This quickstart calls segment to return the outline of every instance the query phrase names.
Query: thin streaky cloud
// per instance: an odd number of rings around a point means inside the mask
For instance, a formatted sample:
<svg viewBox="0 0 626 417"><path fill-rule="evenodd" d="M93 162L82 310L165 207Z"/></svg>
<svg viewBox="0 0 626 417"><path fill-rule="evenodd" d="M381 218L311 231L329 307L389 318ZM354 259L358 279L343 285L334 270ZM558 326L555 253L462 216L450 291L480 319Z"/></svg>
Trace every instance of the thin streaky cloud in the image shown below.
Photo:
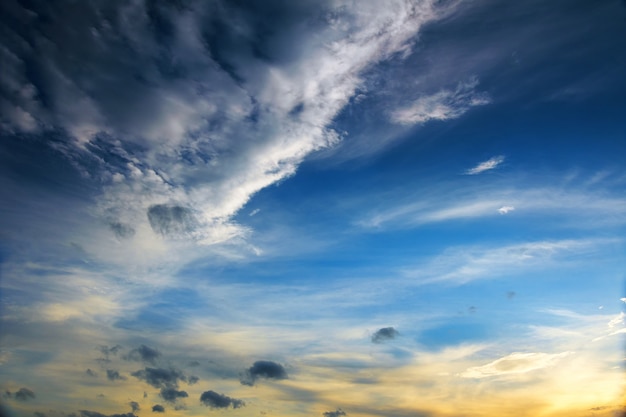
<svg viewBox="0 0 626 417"><path fill-rule="evenodd" d="M505 157L501 155L495 156L485 161L480 163L476 166L466 171L466 175L474 175L479 174L486 171L492 170L496 168L504 162Z"/></svg>

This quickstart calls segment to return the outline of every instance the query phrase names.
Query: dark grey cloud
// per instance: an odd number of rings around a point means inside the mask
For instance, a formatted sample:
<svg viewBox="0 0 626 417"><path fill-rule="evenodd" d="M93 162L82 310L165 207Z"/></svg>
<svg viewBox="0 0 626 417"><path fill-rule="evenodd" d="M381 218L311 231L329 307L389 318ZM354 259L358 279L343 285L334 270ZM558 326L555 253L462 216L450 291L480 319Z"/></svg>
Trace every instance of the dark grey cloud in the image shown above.
<svg viewBox="0 0 626 417"><path fill-rule="evenodd" d="M157 404L153 406L152 409L153 412L157 412L161 413L165 412L165 408L161 405Z"/></svg>
<svg viewBox="0 0 626 417"><path fill-rule="evenodd" d="M92 377L96 377L99 375L96 372L90 369L88 369L84 372L88 375Z"/></svg>
<svg viewBox="0 0 626 417"><path fill-rule="evenodd" d="M123 376L119 374L120 373L116 370L106 369L107 377L110 381L122 380L126 380L126 377Z"/></svg>
<svg viewBox="0 0 626 417"><path fill-rule="evenodd" d="M161 204L157 204L149 207L147 214L150 225L154 232L164 236L172 237L176 237L188 235L194 231L198 227L198 222L191 209L174 205L173 206Z"/></svg>
<svg viewBox="0 0 626 417"><path fill-rule="evenodd" d="M164 369L166 368L154 368L146 367L145 369L134 372L131 375L146 382L156 388L177 388L179 380L185 382L187 379L182 371L174 368Z"/></svg>
<svg viewBox="0 0 626 417"><path fill-rule="evenodd" d="M283 366L273 361L257 361L246 371L240 380L241 384L253 386L258 378L281 380L288 378L288 376Z"/></svg>
<svg viewBox="0 0 626 417"><path fill-rule="evenodd" d="M226 408L231 407L235 409L245 406L244 401L232 398L214 391L210 390L202 393L200 397L200 402L206 406L210 407L211 409Z"/></svg>
<svg viewBox="0 0 626 417"><path fill-rule="evenodd" d="M193 375L189 377L187 381L189 385L192 385L198 382L200 377L194 376Z"/></svg>
<svg viewBox="0 0 626 417"><path fill-rule="evenodd" d="M133 413L140 410L140 406L138 402L133 401L132 400L129 404Z"/></svg>
<svg viewBox="0 0 626 417"><path fill-rule="evenodd" d="M160 396L166 401L172 403L177 402L175 401L179 398L184 398L188 397L188 393L184 391L180 391L174 388L162 388L160 392Z"/></svg>
<svg viewBox="0 0 626 417"><path fill-rule="evenodd" d="M14 393L14 397L16 400L23 401L27 401L35 398L35 393L31 390L27 388L23 387L18 390L18 391Z"/></svg>
<svg viewBox="0 0 626 417"><path fill-rule="evenodd" d="M154 349L142 344L141 346L130 351L125 357L126 360L130 360L146 362L146 363L155 364L156 360L162 355L158 350Z"/></svg>
<svg viewBox="0 0 626 417"><path fill-rule="evenodd" d="M386 327L378 330L371 336L372 343L382 343L388 340L392 340L400 334L395 328L391 327Z"/></svg>
<svg viewBox="0 0 626 417"><path fill-rule="evenodd" d="M347 414L346 412L339 408L335 411L331 411L325 412L323 414L324 417L335 417L346 416Z"/></svg>
<svg viewBox="0 0 626 417"><path fill-rule="evenodd" d="M87 410L80 410L81 417L137 417L134 413L130 413L114 414L108 415L98 412Z"/></svg>

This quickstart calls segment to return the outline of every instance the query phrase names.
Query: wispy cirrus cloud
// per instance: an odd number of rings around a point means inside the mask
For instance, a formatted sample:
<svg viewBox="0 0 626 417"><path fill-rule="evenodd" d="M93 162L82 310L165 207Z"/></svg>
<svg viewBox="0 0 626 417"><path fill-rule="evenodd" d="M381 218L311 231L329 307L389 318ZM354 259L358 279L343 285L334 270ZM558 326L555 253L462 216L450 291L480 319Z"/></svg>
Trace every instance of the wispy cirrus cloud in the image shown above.
<svg viewBox="0 0 626 417"><path fill-rule="evenodd" d="M457 118L473 107L488 104L490 100L489 96L485 93L475 91L478 84L477 78L473 78L465 82L460 82L454 90L443 89L434 94L420 97L408 106L399 108L391 112L390 116L391 120L395 123L406 125L420 124L433 120L445 120Z"/></svg>
<svg viewBox="0 0 626 417"><path fill-rule="evenodd" d="M517 352L513 353L482 366L468 368L465 372L461 373L460 376L466 378L481 378L521 374L545 368L554 365L560 360L574 353L568 351L560 353L552 354L538 352L523 353Z"/></svg>
<svg viewBox="0 0 626 417"><path fill-rule="evenodd" d="M501 165L505 161L505 157L501 155L495 156L485 161L480 163L473 168L469 169L465 172L468 175L474 175L482 173L486 171L492 170L496 168Z"/></svg>

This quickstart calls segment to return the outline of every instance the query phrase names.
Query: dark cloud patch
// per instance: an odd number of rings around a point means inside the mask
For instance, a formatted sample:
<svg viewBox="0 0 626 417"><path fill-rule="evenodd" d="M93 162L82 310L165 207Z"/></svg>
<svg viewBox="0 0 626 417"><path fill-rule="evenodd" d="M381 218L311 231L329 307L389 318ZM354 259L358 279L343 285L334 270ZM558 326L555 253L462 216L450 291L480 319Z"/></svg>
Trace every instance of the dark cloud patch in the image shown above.
<svg viewBox="0 0 626 417"><path fill-rule="evenodd" d="M391 327L387 327L377 330L371 337L372 343L382 343L389 340L395 339L399 334L399 333L395 328Z"/></svg>
<svg viewBox="0 0 626 417"><path fill-rule="evenodd" d="M213 409L223 408L227 408L231 407L235 409L246 405L242 400L235 399L211 390L203 392L200 398L201 403Z"/></svg>
<svg viewBox="0 0 626 417"><path fill-rule="evenodd" d="M129 404L133 413L140 410L140 406L138 402L133 401L132 400Z"/></svg>
<svg viewBox="0 0 626 417"><path fill-rule="evenodd" d="M154 349L142 344L141 346L137 348L130 351L128 355L125 356L125 359L128 360L140 361L152 364L155 364L156 360L162 355L158 350Z"/></svg>
<svg viewBox="0 0 626 417"><path fill-rule="evenodd" d="M135 234L135 229L129 225L124 223L118 222L112 222L108 224L110 228L117 238L122 239L132 238Z"/></svg>
<svg viewBox="0 0 626 417"><path fill-rule="evenodd" d="M107 374L107 378L111 381L122 380L126 380L126 377L123 376L119 374L119 372L115 370L107 369L106 372Z"/></svg>
<svg viewBox="0 0 626 417"><path fill-rule="evenodd" d="M339 408L335 411L331 411L325 412L323 414L324 417L335 417L346 416L347 414L346 412Z"/></svg>
<svg viewBox="0 0 626 417"><path fill-rule="evenodd" d="M198 382L200 377L194 376L193 375L189 377L187 382L188 382L189 385L192 385Z"/></svg>
<svg viewBox="0 0 626 417"><path fill-rule="evenodd" d="M165 412L165 408L161 405L157 404L153 406L152 409L153 412L157 412L161 413Z"/></svg>
<svg viewBox="0 0 626 417"><path fill-rule="evenodd" d="M41 412L34 412L33 414L37 417L47 417L45 413Z"/></svg>
<svg viewBox="0 0 626 417"><path fill-rule="evenodd" d="M108 415L98 412L86 410L79 410L81 417L137 417L134 413L130 413L114 414Z"/></svg>
<svg viewBox="0 0 626 417"><path fill-rule="evenodd" d="M514 291L508 291L507 293L507 297L508 299L512 299L516 296L516 292Z"/></svg>
<svg viewBox="0 0 626 417"><path fill-rule="evenodd" d="M109 347L105 345L98 346L98 350L107 358L111 355L117 355L117 354L122 348L122 346L118 345L109 348Z"/></svg>
<svg viewBox="0 0 626 417"><path fill-rule="evenodd" d="M149 207L147 214L150 225L154 232L163 236L171 237L175 237L187 235L193 232L197 228L198 223L191 209L179 206L173 205L158 204Z"/></svg>
<svg viewBox="0 0 626 417"><path fill-rule="evenodd" d="M160 396L166 401L172 403L177 402L175 401L179 398L184 398L188 397L188 393L184 391L180 391L175 389L176 388L162 388L160 392Z"/></svg>
<svg viewBox="0 0 626 417"><path fill-rule="evenodd" d="M281 380L289 378L283 366L277 363L270 361L257 361L247 370L245 372L240 381L243 385L253 386L258 378Z"/></svg>
<svg viewBox="0 0 626 417"><path fill-rule="evenodd" d="M96 372L90 369L87 369L85 372L88 376L92 377L96 377L99 375Z"/></svg>
<svg viewBox="0 0 626 417"><path fill-rule="evenodd" d="M178 381L184 381L188 380L182 371L172 368L168 369L162 368L153 368L147 367L144 369L131 373L131 375L146 382L156 388L178 388Z"/></svg>
<svg viewBox="0 0 626 417"><path fill-rule="evenodd" d="M14 397L16 400L23 401L27 401L35 398L35 393L31 390L27 388L23 387L18 390L18 391L14 393Z"/></svg>

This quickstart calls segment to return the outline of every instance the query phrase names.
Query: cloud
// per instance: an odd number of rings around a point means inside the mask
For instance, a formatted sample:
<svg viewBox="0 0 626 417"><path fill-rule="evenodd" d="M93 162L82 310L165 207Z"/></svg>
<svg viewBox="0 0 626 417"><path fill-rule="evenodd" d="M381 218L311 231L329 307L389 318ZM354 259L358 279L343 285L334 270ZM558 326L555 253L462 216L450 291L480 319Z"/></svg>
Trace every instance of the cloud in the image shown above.
<svg viewBox="0 0 626 417"><path fill-rule="evenodd" d="M96 377L99 375L96 372L90 369L88 369L84 372L88 375L92 377Z"/></svg>
<svg viewBox="0 0 626 417"><path fill-rule="evenodd" d="M323 414L324 417L338 417L345 416L348 414L340 408L335 411L331 411L325 412Z"/></svg>
<svg viewBox="0 0 626 417"><path fill-rule="evenodd" d="M136 231L130 225L117 222L113 222L108 225L115 235L115 236L121 239L126 239L131 238L135 235Z"/></svg>
<svg viewBox="0 0 626 417"><path fill-rule="evenodd" d="M27 401L35 398L35 393L31 390L27 388L23 387L24 388L21 388L16 392L13 395L16 400L23 401Z"/></svg>
<svg viewBox="0 0 626 417"><path fill-rule="evenodd" d="M372 343L382 343L389 340L395 339L399 334L399 333L395 328L391 327L387 327L377 330L371 337Z"/></svg>
<svg viewBox="0 0 626 417"><path fill-rule="evenodd" d="M206 406L210 407L211 409L226 408L231 407L235 409L246 405L242 400L235 399L211 390L202 393L200 397L200 401Z"/></svg>
<svg viewBox="0 0 626 417"><path fill-rule="evenodd" d="M118 371L114 370L107 369L106 371L107 377L110 381L121 380L126 380L126 378L124 376L120 375Z"/></svg>
<svg viewBox="0 0 626 417"><path fill-rule="evenodd" d="M475 92L475 88L478 84L478 80L474 78L466 82L462 82L458 84L455 90L448 90L444 89L432 95L421 97L414 102L410 106L394 110L391 114L391 120L396 123L405 125L420 124L432 120L445 120L457 118L473 107L488 104L490 100L487 94Z"/></svg>
<svg viewBox="0 0 626 417"><path fill-rule="evenodd" d="M110 355L117 355L117 354L122 348L122 346L118 345L109 348L107 345L102 345L98 347L98 350L108 359Z"/></svg>
<svg viewBox="0 0 626 417"><path fill-rule="evenodd" d="M162 204L158 204L149 207L147 214L150 225L153 231L163 236L172 237L183 237L192 235L194 231L198 226L198 221L194 215L192 210L188 208L177 206L170 206Z"/></svg>
<svg viewBox="0 0 626 417"><path fill-rule="evenodd" d="M156 388L178 388L178 381L186 381L186 377L183 372L174 368L167 369L163 368L153 368L147 367L144 369L131 373L131 375L146 382Z"/></svg>
<svg viewBox="0 0 626 417"><path fill-rule="evenodd" d="M86 410L80 410L81 417L138 417L133 413L114 414L108 415L98 412Z"/></svg>
<svg viewBox="0 0 626 417"><path fill-rule="evenodd" d="M152 407L152 412L157 412L161 413L165 412L165 408L161 405L157 404Z"/></svg>
<svg viewBox="0 0 626 417"><path fill-rule="evenodd" d="M505 157L501 155L499 156L495 156L485 161L480 163L476 166L466 171L466 175L474 175L479 174L486 171L495 169L505 161Z"/></svg>
<svg viewBox="0 0 626 417"><path fill-rule="evenodd" d="M140 406L138 402L133 401L132 400L129 404L133 413L140 410Z"/></svg>
<svg viewBox="0 0 626 417"><path fill-rule="evenodd" d="M255 193L294 174L303 160L312 153L339 143L340 135L332 129L333 122L364 82L363 76L375 65L387 59L401 60L408 55L417 33L426 24L449 14L457 2L426 1L417 3L394 0L382 10L374 0L352 4L321 2L285 3L278 14L250 3L206 2L190 0L185 7L140 2L124 4L73 3L48 5L45 12L48 25L32 32L29 25L13 25L3 37L3 87L0 91L1 126L11 132L27 132L35 139L45 143L52 131L56 137L53 146L70 160L98 190L91 213L100 218L124 249L112 255L102 250L102 239L96 246L84 246L90 254L116 263L163 246L172 249L176 243L155 244L155 236L199 245L240 244L251 233L247 227L232 220ZM472 91L472 80L447 93L447 117L455 116L464 108L485 100ZM15 4L13 12L26 22L32 18L32 11Z"/></svg>
<svg viewBox="0 0 626 417"><path fill-rule="evenodd" d="M521 374L545 368L553 365L560 360L574 353L567 351L558 354L536 353L522 353L516 352L482 366L468 368L467 370L460 374L461 377L468 378L484 378L504 375Z"/></svg>
<svg viewBox="0 0 626 417"><path fill-rule="evenodd" d="M130 360L146 362L154 365L156 361L161 355L159 351L142 344L141 346L130 351L125 357L126 360Z"/></svg>
<svg viewBox="0 0 626 417"><path fill-rule="evenodd" d="M248 369L240 380L241 384L253 386L258 378L280 380L289 378L283 366L275 362L269 361L257 361Z"/></svg>
<svg viewBox="0 0 626 417"><path fill-rule="evenodd" d="M185 391L181 391L177 390L174 388L168 387L170 388L162 388L160 392L160 396L166 401L172 403L177 402L175 401L179 398L184 398L188 397L188 393Z"/></svg>
<svg viewBox="0 0 626 417"><path fill-rule="evenodd" d="M498 212L503 215L508 213L516 209L512 206L503 206L498 209Z"/></svg>

